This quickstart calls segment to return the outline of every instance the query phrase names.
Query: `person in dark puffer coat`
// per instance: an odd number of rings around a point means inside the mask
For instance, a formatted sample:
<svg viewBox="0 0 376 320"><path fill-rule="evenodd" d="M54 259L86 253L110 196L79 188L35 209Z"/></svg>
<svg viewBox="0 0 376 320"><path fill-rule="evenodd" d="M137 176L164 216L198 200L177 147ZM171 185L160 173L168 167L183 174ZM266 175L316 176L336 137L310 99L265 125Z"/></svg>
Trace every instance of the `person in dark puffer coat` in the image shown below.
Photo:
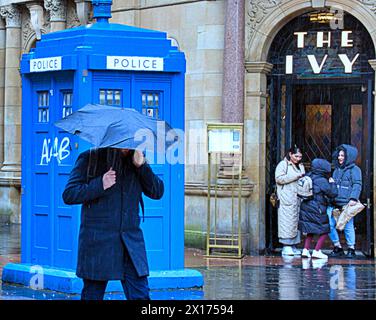
<svg viewBox="0 0 376 320"><path fill-rule="evenodd" d="M356 205L360 198L362 190L362 171L355 163L358 156L358 151L356 147L351 145L343 144L337 147L333 155L333 160L335 165L335 169L333 173L333 177L338 189L338 194L334 201L334 207L329 207L328 212L330 219L331 232L328 234L334 245L334 249L330 255L334 257L342 256L344 255L344 251L340 243L340 239L336 227L336 221L332 215L333 208L338 208L342 210L344 206L348 204L352 206ZM354 224L354 217L345 225L344 233L348 249L346 256L348 258L352 258L356 257L355 248L355 244L356 238Z"/></svg>
<svg viewBox="0 0 376 320"><path fill-rule="evenodd" d="M312 254L313 259L314 258L328 259L328 256L321 252L321 248L330 230L329 219L326 211L330 198L333 199L337 196L337 188L332 178L328 178L331 172L331 165L326 159L316 159L312 160L311 172L307 175L311 177L313 186L313 198L308 200L303 200L300 209L299 223L298 225L299 229L302 233L307 234L304 247L302 254L302 257L311 257L310 251L310 246L313 239L313 235L318 234L319 238Z"/></svg>

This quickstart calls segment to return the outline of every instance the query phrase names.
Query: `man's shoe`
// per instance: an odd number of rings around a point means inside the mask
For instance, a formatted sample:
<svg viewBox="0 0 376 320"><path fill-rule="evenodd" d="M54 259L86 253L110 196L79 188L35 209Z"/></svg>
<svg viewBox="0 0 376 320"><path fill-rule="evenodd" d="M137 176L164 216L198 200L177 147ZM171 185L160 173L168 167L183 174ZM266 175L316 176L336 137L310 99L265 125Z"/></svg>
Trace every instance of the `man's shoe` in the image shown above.
<svg viewBox="0 0 376 320"><path fill-rule="evenodd" d="M346 255L347 258L352 258L356 257L355 249L349 248Z"/></svg>
<svg viewBox="0 0 376 320"><path fill-rule="evenodd" d="M291 246L284 246L282 250L282 255L293 256L295 255L293 250Z"/></svg>
<svg viewBox="0 0 376 320"><path fill-rule="evenodd" d="M313 258L322 259L326 259L327 261L328 257L326 254L322 253L322 251L320 250L316 251L318 250L313 250L312 257Z"/></svg>
<svg viewBox="0 0 376 320"><path fill-rule="evenodd" d="M331 257L340 257L345 256L345 255L344 251L342 247L335 246L333 250L330 254Z"/></svg>

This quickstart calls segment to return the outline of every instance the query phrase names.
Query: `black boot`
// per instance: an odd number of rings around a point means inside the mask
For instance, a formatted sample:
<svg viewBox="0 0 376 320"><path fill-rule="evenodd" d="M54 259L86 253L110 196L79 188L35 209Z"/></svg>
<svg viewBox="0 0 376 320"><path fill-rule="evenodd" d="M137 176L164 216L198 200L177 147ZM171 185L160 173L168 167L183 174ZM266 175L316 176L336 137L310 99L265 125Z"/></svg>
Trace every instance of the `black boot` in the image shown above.
<svg viewBox="0 0 376 320"><path fill-rule="evenodd" d="M356 257L355 249L349 248L348 249L346 256L348 258L352 258Z"/></svg>
<svg viewBox="0 0 376 320"><path fill-rule="evenodd" d="M330 254L331 257L340 257L345 256L345 255L344 251L342 247L335 246L333 250Z"/></svg>

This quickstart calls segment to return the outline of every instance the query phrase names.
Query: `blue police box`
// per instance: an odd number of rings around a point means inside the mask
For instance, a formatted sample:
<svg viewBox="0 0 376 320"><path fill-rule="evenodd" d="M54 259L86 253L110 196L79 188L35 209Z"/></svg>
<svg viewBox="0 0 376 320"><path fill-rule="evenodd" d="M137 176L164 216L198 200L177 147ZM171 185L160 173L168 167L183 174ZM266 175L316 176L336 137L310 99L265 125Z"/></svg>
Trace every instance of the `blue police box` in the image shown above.
<svg viewBox="0 0 376 320"><path fill-rule="evenodd" d="M23 104L22 109L22 193L21 264L10 263L4 267L2 279L6 282L20 283L28 286L34 283L35 287L73 293L79 293L83 282L75 276L80 215L80 206L66 206L62 199L62 194L78 154L91 147L88 143L55 127L53 123L89 103L96 103L135 109L151 117L166 120L172 127L184 130L184 91L185 57L162 32L109 23L111 15L111 0L93 0L95 24L70 29L44 35L31 52L23 55L21 63ZM184 163L171 164L159 164L154 157L152 170L164 180L165 194L161 200L151 200L145 197L145 220L141 225L144 232L148 259L151 271L149 280L150 288L201 287L204 279L198 271L184 268ZM108 291L121 289L120 283L109 283ZM147 154L148 158L159 155Z"/></svg>

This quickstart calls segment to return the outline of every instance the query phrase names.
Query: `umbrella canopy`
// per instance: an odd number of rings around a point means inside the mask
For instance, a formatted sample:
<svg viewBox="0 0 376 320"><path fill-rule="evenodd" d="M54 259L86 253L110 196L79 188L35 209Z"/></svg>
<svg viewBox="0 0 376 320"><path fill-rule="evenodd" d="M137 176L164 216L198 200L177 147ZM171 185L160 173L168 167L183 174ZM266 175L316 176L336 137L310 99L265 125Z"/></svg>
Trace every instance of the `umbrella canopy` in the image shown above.
<svg viewBox="0 0 376 320"><path fill-rule="evenodd" d="M131 108L124 108L95 104L87 104L87 105L55 123L56 126L63 129L68 132L76 135L94 145L95 147L102 148L110 147L115 148L125 148L130 149L143 148L147 151L165 152L168 147L177 140L177 134L166 121L159 120L146 116ZM166 136L169 137L166 141Z"/></svg>

